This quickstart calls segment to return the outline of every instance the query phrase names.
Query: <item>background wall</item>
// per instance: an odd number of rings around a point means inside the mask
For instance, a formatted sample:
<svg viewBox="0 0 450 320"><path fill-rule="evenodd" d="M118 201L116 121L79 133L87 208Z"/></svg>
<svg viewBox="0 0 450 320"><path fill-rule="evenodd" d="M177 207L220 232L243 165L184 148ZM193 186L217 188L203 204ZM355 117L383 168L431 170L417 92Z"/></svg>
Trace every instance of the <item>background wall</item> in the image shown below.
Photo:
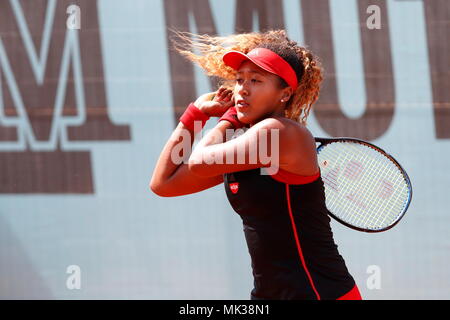
<svg viewBox="0 0 450 320"><path fill-rule="evenodd" d="M108 0L0 0L0 299L248 299L252 285L251 268L240 219L228 203L222 184L201 193L175 198L161 198L150 192L148 185L155 163L181 112L198 95L212 90L215 83L169 49L168 28L223 35L243 31L285 28L292 39L307 45L322 58L326 73L322 94L309 119L308 127L315 136L353 136L369 140L391 153L406 169L413 183L414 195L408 214L394 229L378 234L366 234L351 230L333 222L333 231L340 250L365 299L450 299L450 293L450 218L447 201L450 184L450 174L447 169L450 150L450 2L446 0L339 0L228 0L134 0L130 1ZM370 25L378 21L381 29L369 29Z"/></svg>

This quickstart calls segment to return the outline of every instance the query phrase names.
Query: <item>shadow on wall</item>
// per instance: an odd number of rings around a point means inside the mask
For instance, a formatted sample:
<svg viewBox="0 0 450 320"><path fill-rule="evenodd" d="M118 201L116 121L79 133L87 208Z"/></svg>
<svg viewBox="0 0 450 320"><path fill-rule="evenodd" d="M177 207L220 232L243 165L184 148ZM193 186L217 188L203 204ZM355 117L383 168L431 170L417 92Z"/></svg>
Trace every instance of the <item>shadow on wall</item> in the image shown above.
<svg viewBox="0 0 450 320"><path fill-rule="evenodd" d="M43 280L35 269L20 241L13 233L10 229L8 224L0 215L0 299L52 299L51 291L45 284Z"/></svg>

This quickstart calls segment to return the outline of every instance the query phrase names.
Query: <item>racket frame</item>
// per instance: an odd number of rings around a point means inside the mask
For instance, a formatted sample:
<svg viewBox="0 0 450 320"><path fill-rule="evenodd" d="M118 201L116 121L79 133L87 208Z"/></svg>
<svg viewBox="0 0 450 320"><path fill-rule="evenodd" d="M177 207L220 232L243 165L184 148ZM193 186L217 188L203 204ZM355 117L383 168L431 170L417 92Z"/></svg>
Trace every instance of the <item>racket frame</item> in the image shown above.
<svg viewBox="0 0 450 320"><path fill-rule="evenodd" d="M411 182L409 176L403 168L395 158L391 155L379 147L371 143L357 138L349 137L328 138L320 137L314 137L316 142L321 144L316 148L316 152L319 153L320 149L329 144L335 142L340 142L351 141L367 145L368 146L383 154L395 164L401 172L404 177L410 192L405 206L402 213L395 219L395 221L386 227L379 229L367 229L355 226L343 220L338 217L330 210L328 210L330 216L337 221L342 224L352 229L363 232L372 233L376 233L386 231L394 227L403 217L407 211L411 202L412 198L413 191Z"/></svg>

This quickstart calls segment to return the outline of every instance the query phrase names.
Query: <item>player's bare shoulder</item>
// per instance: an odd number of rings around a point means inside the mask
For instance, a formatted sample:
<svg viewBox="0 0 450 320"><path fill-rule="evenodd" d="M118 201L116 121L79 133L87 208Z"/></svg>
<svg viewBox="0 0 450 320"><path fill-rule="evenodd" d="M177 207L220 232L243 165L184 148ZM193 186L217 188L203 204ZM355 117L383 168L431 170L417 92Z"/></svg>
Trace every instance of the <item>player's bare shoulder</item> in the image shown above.
<svg viewBox="0 0 450 320"><path fill-rule="evenodd" d="M302 124L290 119L283 117L268 117L254 125L253 129L260 131L261 130L275 130L279 131L280 143L285 146L294 146L302 148L306 147L309 148L313 147L315 150L315 141L313 136L309 130Z"/></svg>
<svg viewBox="0 0 450 320"><path fill-rule="evenodd" d="M306 126L294 120L283 117L278 117L273 119L277 119L283 125L285 129L287 134L285 135L288 139L293 141L295 143L304 143L315 146L315 142L314 137Z"/></svg>
<svg viewBox="0 0 450 320"><path fill-rule="evenodd" d="M280 138L280 167L289 172L302 175L310 175L317 172L317 164L316 145L314 137L307 127L293 120L286 118L277 118L280 123L282 123L285 129L284 133Z"/></svg>

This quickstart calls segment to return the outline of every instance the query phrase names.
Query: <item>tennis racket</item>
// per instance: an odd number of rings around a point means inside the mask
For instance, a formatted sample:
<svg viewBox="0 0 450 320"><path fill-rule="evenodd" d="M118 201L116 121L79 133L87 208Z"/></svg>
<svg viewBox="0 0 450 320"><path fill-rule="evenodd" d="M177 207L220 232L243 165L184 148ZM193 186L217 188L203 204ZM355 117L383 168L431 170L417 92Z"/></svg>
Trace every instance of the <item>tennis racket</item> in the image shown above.
<svg viewBox="0 0 450 320"><path fill-rule="evenodd" d="M317 149L320 170L325 189L326 205L331 217L348 227L359 231L370 232L379 232L388 230L397 224L407 211L412 197L412 185L406 172L394 158L379 147L365 141L353 138L323 138L315 137L316 143L320 143Z"/></svg>

